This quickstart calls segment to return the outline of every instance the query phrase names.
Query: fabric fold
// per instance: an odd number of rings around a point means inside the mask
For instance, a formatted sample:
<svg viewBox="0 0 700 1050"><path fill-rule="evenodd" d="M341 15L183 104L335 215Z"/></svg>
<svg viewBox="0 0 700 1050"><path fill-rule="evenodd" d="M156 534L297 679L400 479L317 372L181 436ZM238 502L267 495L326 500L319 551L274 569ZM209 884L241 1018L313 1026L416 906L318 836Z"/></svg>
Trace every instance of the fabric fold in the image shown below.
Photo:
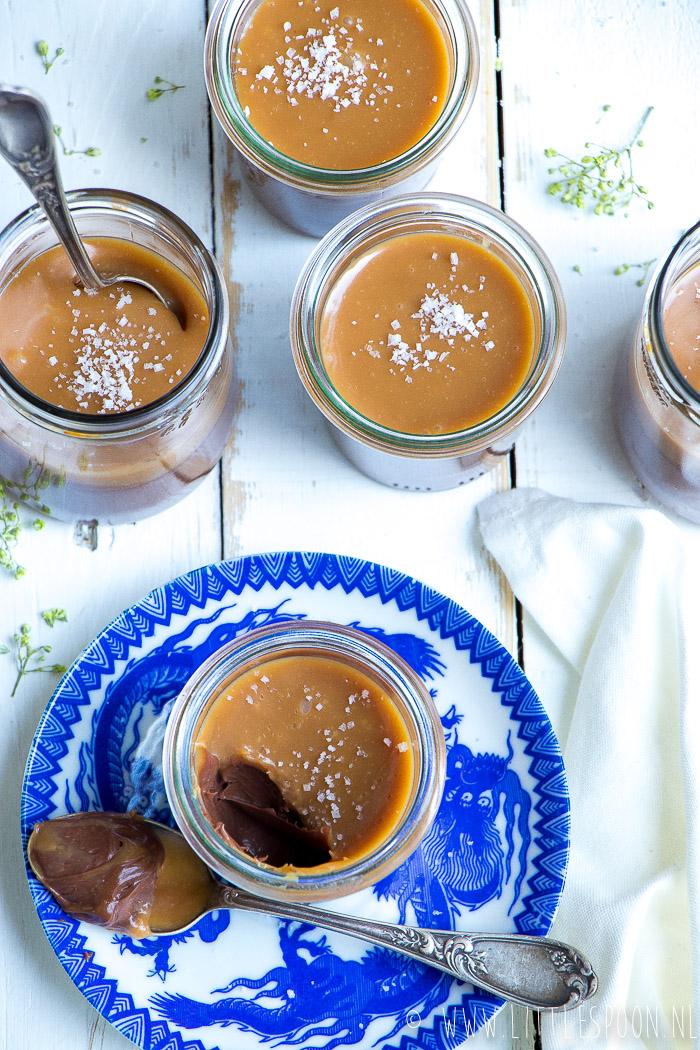
<svg viewBox="0 0 700 1050"><path fill-rule="evenodd" d="M477 509L483 542L505 574L518 600L560 653L567 700L540 695L562 745L570 792L572 820L570 860L566 886L551 935L574 944L588 955L601 980L597 996L573 1015L543 1018L543 1049L554 1050L589 1045L653 1048L691 1046L700 1034L700 997L693 964L698 928L698 791L700 784L700 748L698 704L700 664L687 605L696 571L683 533L656 510L578 503L536 490L520 489L490 497Z"/></svg>

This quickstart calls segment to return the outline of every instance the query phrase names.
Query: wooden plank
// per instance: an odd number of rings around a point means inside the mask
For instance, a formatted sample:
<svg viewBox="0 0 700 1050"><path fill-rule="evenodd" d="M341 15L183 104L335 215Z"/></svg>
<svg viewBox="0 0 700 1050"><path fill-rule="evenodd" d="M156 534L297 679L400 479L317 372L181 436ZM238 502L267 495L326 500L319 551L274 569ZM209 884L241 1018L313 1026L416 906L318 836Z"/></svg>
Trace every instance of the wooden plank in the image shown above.
<svg viewBox="0 0 700 1050"><path fill-rule="evenodd" d="M697 220L697 173L700 145L690 131L697 117L697 57L700 40L697 4L690 0L655 3L601 5L584 0L554 5L544 0L500 0L500 54L503 62L504 172L506 211L530 230L551 257L562 281L568 309L569 333L564 363L553 389L518 443L517 485L534 486L579 500L656 505L636 480L620 449L614 428L615 390L614 373L618 355L630 353L633 333L641 313L644 290L635 283L644 271L634 268L618 276L614 271L622 264L638 264L665 254L681 231ZM635 152L635 174L655 204L653 212L637 201L626 218L600 216L562 204L546 193L549 165L560 163L543 157L548 146L577 159L589 151L587 141L620 148L630 141L648 105L655 108L643 132L644 148ZM577 683L548 640L525 612L523 619L524 668L542 699L563 747L568 734ZM697 535L697 527L687 526L687 532Z"/></svg>
<svg viewBox="0 0 700 1050"><path fill-rule="evenodd" d="M126 0L117 5L78 0L66 5L48 5L38 0L8 0L0 6L0 38L3 48L3 78L7 82L33 87L44 97L69 149L100 148L101 157L60 156L66 187L108 185L144 194L175 210L210 244L212 235L208 108L201 70L204 17L203 4L185 0L171 0L167 7ZM32 625L34 641L54 644L52 658L68 664L111 618L153 588L182 572L221 557L219 481L217 471L179 506L136 525L100 527L95 551L75 541L73 525L49 522L41 534L26 529L16 554L29 570L18 583L0 572L0 645L22 621ZM132 1045L97 1014L68 979L47 944L29 896L18 839L18 801L26 756L38 720L57 677L37 673L26 678L10 701L15 672L10 657L0 656L0 692L5 718L3 746L0 752L0 822L6 846L0 853L3 900L0 916L0 1046L22 1050L41 1044L64 1050L85 1047L120 1050ZM0 222L2 226L32 202L27 190L4 163L0 167ZM150 104L144 95L156 74L187 86ZM66 52L46 75L33 48L38 39L47 40L51 54L60 45ZM70 622L50 630L39 621L39 611L52 606L65 606Z"/></svg>
<svg viewBox="0 0 700 1050"><path fill-rule="evenodd" d="M618 5L602 10L584 0L553 6L544 0L504 0L501 5L501 52L505 131L505 182L507 210L533 233L550 255L562 281L568 309L569 331L565 360L553 389L518 444L518 485L539 486L557 494L583 500L656 505L635 478L618 443L614 427L614 371L619 355L629 353L634 330L641 314L644 288L636 286L642 269L615 276L615 268L661 257L697 216L696 174L700 157L700 142L690 131L696 115L697 56L700 45L700 25L694 0L675 0L668 4ZM603 217L561 203L546 194L551 163L542 153L547 146L579 159L588 140L615 147L627 144L649 105L655 107L643 132L644 148L635 151L635 173L656 206L650 211L637 201L625 216ZM564 714L570 703L566 679L548 643L525 616L526 669L564 739L569 728ZM697 535L697 527L687 525L686 531Z"/></svg>
<svg viewBox="0 0 700 1050"><path fill-rule="evenodd" d="M296 279L315 242L282 226L255 201L243 180L234 152L217 129L215 143L217 244L236 307L234 326L241 383L240 409L236 431L225 458L223 472L224 548L227 556L271 549L308 549L331 550L377 560L417 576L467 606L511 648L516 646L512 602L506 586L480 548L474 526L474 507L485 495L510 485L508 465L471 485L445 493L415 494L386 488L366 479L345 461L327 436L326 427L298 380L291 356L288 329L289 306ZM482 76L475 104L432 184L435 189L468 194L492 201L498 201L498 154L494 70L495 48L492 5L484 0L475 12L483 59Z"/></svg>
<svg viewBox="0 0 700 1050"><path fill-rule="evenodd" d="M537 238L551 257L563 284L570 320L565 360L555 386L520 443L517 482L584 499L638 503L643 498L615 438L613 373L618 355L628 352L645 291L635 285L641 269L615 276L616 267L660 257L697 218L696 176L700 147L692 133L700 26L694 0L600 7L583 0L553 6L545 0L504 0L501 6L501 45L505 130L506 209ZM643 132L644 148L635 151L635 173L656 206L650 211L638 201L629 209L629 218L598 216L561 203L546 193L551 163L542 153L547 146L580 159L589 140L615 147L626 145L649 105L655 108Z"/></svg>

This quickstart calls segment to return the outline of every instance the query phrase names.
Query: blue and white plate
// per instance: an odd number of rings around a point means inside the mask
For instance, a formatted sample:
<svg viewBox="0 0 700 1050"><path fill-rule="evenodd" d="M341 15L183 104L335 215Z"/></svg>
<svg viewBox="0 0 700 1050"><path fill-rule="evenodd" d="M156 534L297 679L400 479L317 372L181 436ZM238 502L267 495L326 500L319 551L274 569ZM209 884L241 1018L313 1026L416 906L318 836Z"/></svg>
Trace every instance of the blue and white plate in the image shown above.
<svg viewBox="0 0 700 1050"><path fill-rule="evenodd" d="M419 850L400 868L372 888L341 900L339 909L369 917L433 927L547 934L562 892L568 853L569 806L564 770L554 732L531 685L508 653L476 619L449 599L401 573L360 559L313 553L279 553L230 561L196 570L149 594L110 624L81 655L62 680L42 717L29 757L22 795L22 827L25 840L35 822L61 814L92 809L125 810L132 802L138 772L138 796L152 813L157 802L144 796L143 756L149 730L195 668L224 643L255 626L286 619L318 619L356 626L381 639L403 656L429 685L442 719L448 747L447 787L435 822ZM47 936L70 978L100 1013L135 1044L154 1050L253 1050L259 1046L415 1050L449 1050L492 1018L502 1001L396 954L309 926L236 912L215 912L182 935L138 941L69 919L28 871L33 898Z"/></svg>

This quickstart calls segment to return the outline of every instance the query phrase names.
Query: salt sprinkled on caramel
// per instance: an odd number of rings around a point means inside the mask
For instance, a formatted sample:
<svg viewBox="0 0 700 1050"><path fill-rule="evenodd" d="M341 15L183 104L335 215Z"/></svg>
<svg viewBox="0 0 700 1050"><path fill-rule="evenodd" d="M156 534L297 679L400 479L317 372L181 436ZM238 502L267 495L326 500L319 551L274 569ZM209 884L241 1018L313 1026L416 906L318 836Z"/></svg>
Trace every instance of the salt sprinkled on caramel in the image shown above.
<svg viewBox="0 0 700 1050"><path fill-rule="evenodd" d="M288 103L293 106L297 105L296 95L304 95L308 98L318 97L332 102L334 113L351 105L358 106L363 102L374 107L378 97L394 89L385 83L371 83L367 70L379 73L377 64L367 55L363 58L354 50L355 41L349 30L363 31L361 19L340 21L340 10L336 7L330 11L329 17L319 20L323 28L309 27L305 33L293 34L291 22L284 22L285 42L289 44L284 54L278 53L275 58L279 71L271 64L266 64L255 74L256 86L266 92L271 89L278 93L286 91ZM238 70L242 76L245 70Z"/></svg>
<svg viewBox="0 0 700 1050"><path fill-rule="evenodd" d="M402 338L400 321L394 318L390 323L391 331L386 338L386 345L390 352L390 362L398 367L400 371L422 368L432 369L433 363L442 364L450 354L450 350L436 350L427 344L433 335L453 348L458 337L468 344L472 339L481 340L487 331L488 311L483 311L478 319L475 313L467 312L462 303L451 298L446 291L440 291L433 282L429 282L417 312L412 314L412 318L419 321L421 340L412 346ZM457 252L451 251L450 256L451 271L449 281L455 280L459 259ZM379 358L381 355L370 340L363 349L371 356ZM487 352L496 346L491 339L480 343ZM434 251L430 257L434 261L439 257ZM462 290L469 292L468 286L462 284ZM480 291L483 287L483 277L480 281ZM405 380L411 382L410 375ZM449 363L445 367L452 369Z"/></svg>
<svg viewBox="0 0 700 1050"><path fill-rule="evenodd" d="M152 326L132 322L125 312L113 322L102 322L97 329L91 322L80 330L74 325L68 342L71 346L77 344L75 355L77 367L65 381L65 387L73 393L79 406L85 409L91 398L95 400L98 412L124 411L137 407L141 402L135 399L133 389L136 365L150 345L148 340L143 341L143 335L154 332ZM117 314L133 303L131 294L117 285L118 300L116 307ZM160 372L165 368L156 354L153 360L142 363L142 368ZM166 342L159 331L155 336L162 346ZM77 323L82 313L74 308L73 315Z"/></svg>

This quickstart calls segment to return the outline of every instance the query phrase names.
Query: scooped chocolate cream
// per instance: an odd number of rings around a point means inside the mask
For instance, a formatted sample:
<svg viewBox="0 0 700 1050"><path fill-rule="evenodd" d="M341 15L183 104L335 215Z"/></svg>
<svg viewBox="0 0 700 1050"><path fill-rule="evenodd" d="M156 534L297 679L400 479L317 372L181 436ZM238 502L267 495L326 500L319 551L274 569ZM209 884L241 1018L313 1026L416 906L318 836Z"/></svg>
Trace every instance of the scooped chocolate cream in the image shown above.
<svg viewBox="0 0 700 1050"><path fill-rule="evenodd" d="M153 904L158 873L164 861L165 851L161 841L148 824L136 813L88 812L57 818L35 825L29 840L28 853L31 865L36 875L65 911L79 919L136 937L150 935L149 915Z"/></svg>
<svg viewBox="0 0 700 1050"><path fill-rule="evenodd" d="M222 837L231 841L257 859L274 866L313 867L331 860L329 828L314 830L307 828L298 812L285 801L279 789L266 772L253 764L238 759L221 768L217 757L204 749L198 769L198 785L204 809L216 832Z"/></svg>

